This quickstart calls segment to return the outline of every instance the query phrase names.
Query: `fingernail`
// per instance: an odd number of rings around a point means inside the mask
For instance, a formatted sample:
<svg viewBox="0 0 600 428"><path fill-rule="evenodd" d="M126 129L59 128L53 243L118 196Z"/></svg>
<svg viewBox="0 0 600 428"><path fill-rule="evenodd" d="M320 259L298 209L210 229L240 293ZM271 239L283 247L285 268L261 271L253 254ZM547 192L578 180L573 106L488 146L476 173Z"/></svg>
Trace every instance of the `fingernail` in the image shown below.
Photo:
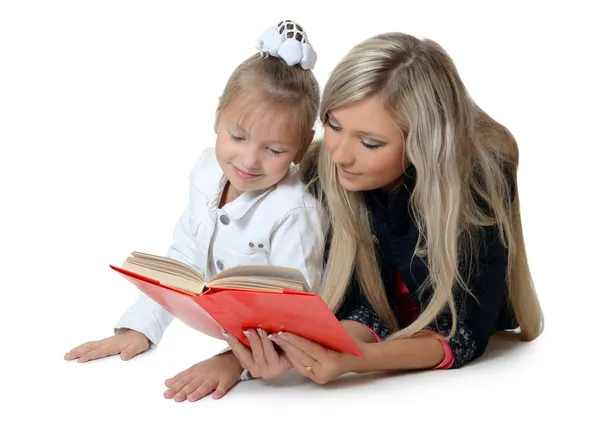
<svg viewBox="0 0 600 428"><path fill-rule="evenodd" d="M280 338L284 340L288 340L286 335L285 334L285 333L280 331L280 332L277 333L279 337Z"/></svg>
<svg viewBox="0 0 600 428"><path fill-rule="evenodd" d="M258 328L257 331L260 337L265 337L265 335L264 331L260 328Z"/></svg>
<svg viewBox="0 0 600 428"><path fill-rule="evenodd" d="M243 330L243 334L248 337L249 336L249 332L247 330Z"/></svg>
<svg viewBox="0 0 600 428"><path fill-rule="evenodd" d="M222 329L222 335L226 338L228 338L229 337L225 329Z"/></svg>

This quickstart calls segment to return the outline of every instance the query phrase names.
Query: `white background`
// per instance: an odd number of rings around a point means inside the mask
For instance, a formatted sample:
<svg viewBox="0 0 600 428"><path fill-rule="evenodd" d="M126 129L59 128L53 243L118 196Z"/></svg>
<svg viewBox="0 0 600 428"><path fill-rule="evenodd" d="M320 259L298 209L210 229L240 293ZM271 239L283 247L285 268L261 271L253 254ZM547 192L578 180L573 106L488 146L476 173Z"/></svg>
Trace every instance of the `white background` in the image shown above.
<svg viewBox="0 0 600 428"><path fill-rule="evenodd" d="M356 3L315 1L220 1L205 7L198 1L7 1L0 1L0 267L1 279L0 426L21 427L27 422L58 423L61 427L192 426L304 426L322 421L337 426L515 426L568 421L579 427L597 426L598 338L598 169L598 42L598 16L586 2L492 2L362 1ZM217 98L234 66L254 52L254 39L265 27L290 18L304 26L318 54L316 75L323 86L332 68L355 43L382 31L401 31L434 39L450 53L476 102L513 132L520 144L521 164L519 175L523 221L531 266L547 321L546 331L535 343L502 345L493 343L484 359L459 370L388 376L351 377L323 387L292 375L273 382L253 381L238 386L219 402L209 398L196 403L177 403L163 398L163 380L220 350L224 343L205 337L174 321L157 349L126 363L115 357L83 365L62 360L65 352L82 342L110 335L115 322L138 292L108 268L109 263L119 263L134 249L164 254L170 242L172 229L187 200L187 174L203 147L214 144L212 125Z"/></svg>

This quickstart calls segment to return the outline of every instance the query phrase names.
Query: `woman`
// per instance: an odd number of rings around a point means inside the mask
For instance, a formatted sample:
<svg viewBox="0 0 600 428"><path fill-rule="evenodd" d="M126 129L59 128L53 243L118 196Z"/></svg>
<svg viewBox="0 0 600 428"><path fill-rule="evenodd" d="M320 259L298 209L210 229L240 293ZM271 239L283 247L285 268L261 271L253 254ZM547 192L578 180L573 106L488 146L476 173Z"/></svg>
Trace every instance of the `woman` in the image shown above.
<svg viewBox="0 0 600 428"><path fill-rule="evenodd" d="M519 328L522 340L533 340L543 331L543 316L528 266L521 225L517 184L518 147L510 132L483 112L470 98L450 57L438 44L397 32L375 36L354 47L336 67L325 87L319 116L325 126L324 142L316 142L301 164L307 182L322 202L329 221L329 247L321 293L325 301L361 342L365 354L364 358L340 354L292 334L271 335L271 340L281 347L290 363L306 376L322 384L346 372L462 367L482 355L494 332ZM230 344L243 366L256 376L273 371L256 348L252 354L230 338Z"/></svg>
<svg viewBox="0 0 600 428"><path fill-rule="evenodd" d="M314 142L300 166L308 186L320 199L329 224L327 253L321 295L365 352L362 357L340 354L308 340L285 332L267 335L263 331L247 330L252 349L245 348L232 334L226 338L234 354L228 356L232 366L254 377L272 378L293 367L317 383L326 383L344 373L461 367L481 356L495 331L519 329L522 340L533 340L543 331L543 316L530 273L522 234L517 183L518 148L510 131L489 117L470 98L451 59L438 44L399 33L378 34L354 47L338 64L324 88L320 117L325 126L324 142ZM194 366L167 382L186 389L203 379L205 367Z"/></svg>

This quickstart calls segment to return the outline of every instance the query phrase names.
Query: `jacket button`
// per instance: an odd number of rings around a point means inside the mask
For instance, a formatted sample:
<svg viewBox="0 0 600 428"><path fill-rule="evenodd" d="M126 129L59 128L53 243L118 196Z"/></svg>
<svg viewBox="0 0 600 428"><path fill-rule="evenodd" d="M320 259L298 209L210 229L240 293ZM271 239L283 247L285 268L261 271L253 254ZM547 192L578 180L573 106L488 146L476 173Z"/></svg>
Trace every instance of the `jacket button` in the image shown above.
<svg viewBox="0 0 600 428"><path fill-rule="evenodd" d="M248 244L250 248L253 248L254 247L254 243L253 242L249 242L249 244Z"/></svg>
<svg viewBox="0 0 600 428"><path fill-rule="evenodd" d="M229 218L225 215L224 214L220 216L220 220L222 224L227 225L231 222L230 221Z"/></svg>
<svg viewBox="0 0 600 428"><path fill-rule="evenodd" d="M219 260L218 259L217 263L216 263L219 270L223 270L223 263Z"/></svg>

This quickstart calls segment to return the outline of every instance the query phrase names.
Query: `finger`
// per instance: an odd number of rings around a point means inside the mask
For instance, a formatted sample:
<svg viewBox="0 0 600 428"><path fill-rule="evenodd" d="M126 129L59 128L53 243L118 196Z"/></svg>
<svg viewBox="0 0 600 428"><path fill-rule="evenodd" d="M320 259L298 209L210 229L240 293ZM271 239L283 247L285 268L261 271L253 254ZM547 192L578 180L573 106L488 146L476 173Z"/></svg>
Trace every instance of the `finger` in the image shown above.
<svg viewBox="0 0 600 428"><path fill-rule="evenodd" d="M182 377L177 381L173 382L172 384L163 394L164 397L170 399L175 397L179 393L188 385L192 382L194 378L194 374L189 374Z"/></svg>
<svg viewBox="0 0 600 428"><path fill-rule="evenodd" d="M120 356L123 361L126 361L141 353L146 350L148 346L144 343L140 341L133 341L121 351Z"/></svg>
<svg viewBox="0 0 600 428"><path fill-rule="evenodd" d="M328 349L317 343L309 340L300 336L291 333L285 332L281 332L277 335L284 342L290 343L296 348L300 349L307 355L318 361L322 361L326 356Z"/></svg>
<svg viewBox="0 0 600 428"><path fill-rule="evenodd" d="M192 369L192 367L189 368L168 379L164 382L165 386L169 387L170 388L176 383L180 381L183 377L187 376L191 373Z"/></svg>
<svg viewBox="0 0 600 428"><path fill-rule="evenodd" d="M64 360L71 360L79 358L83 355L95 348L99 343L97 340L92 342L87 342L77 347L72 349L64 355Z"/></svg>
<svg viewBox="0 0 600 428"><path fill-rule="evenodd" d="M280 357L273 344L273 341L271 341L265 331L261 329L258 329L258 333L261 340L262 347L264 352L264 356L267 363L267 365L274 365L279 363Z"/></svg>
<svg viewBox="0 0 600 428"><path fill-rule="evenodd" d="M244 333L248 339L251 347L252 356L256 364L261 371L266 369L267 364L263 348L262 341L258 334L256 330L252 329L244 330Z"/></svg>
<svg viewBox="0 0 600 428"><path fill-rule="evenodd" d="M271 339L281 347L289 361L297 368L299 364L304 370L305 368L313 365L316 359L307 354L301 349L296 346L290 342L282 339L281 335L270 335Z"/></svg>
<svg viewBox="0 0 600 428"><path fill-rule="evenodd" d="M162 394L167 398L172 398L182 390L195 378L192 373L185 375L181 376L177 381L173 382L171 386Z"/></svg>
<svg viewBox="0 0 600 428"><path fill-rule="evenodd" d="M94 360L117 354L120 352L120 347L115 344L108 344L92 350L81 357L76 361L79 363L83 363Z"/></svg>
<svg viewBox="0 0 600 428"><path fill-rule="evenodd" d="M201 386L205 384L208 385L205 387L211 390L214 389L214 383L210 381L204 376L198 376L189 378L189 382L174 396L174 400L177 402L185 401L189 395Z"/></svg>
<svg viewBox="0 0 600 428"><path fill-rule="evenodd" d="M207 381L203 383L191 393L188 395L187 400L191 402L197 401L205 397L212 392L215 391L215 383L211 381L212 382Z"/></svg>
<svg viewBox="0 0 600 428"><path fill-rule="evenodd" d="M213 393L212 396L213 399L219 399L223 397L232 387L237 382L233 381L221 381L217 386L217 387Z"/></svg>
<svg viewBox="0 0 600 428"><path fill-rule="evenodd" d="M234 335L228 334L226 340L228 344L231 348L232 352L237 359L242 367L252 372L255 368L255 364L253 356L251 351L238 340Z"/></svg>
<svg viewBox="0 0 600 428"><path fill-rule="evenodd" d="M307 368L313 365L314 361L310 364L305 363L310 357L300 350L293 345L282 340L278 338L275 340L279 340L281 348L282 348L291 364L298 372L304 376L314 380L314 374L312 370L307 370Z"/></svg>

